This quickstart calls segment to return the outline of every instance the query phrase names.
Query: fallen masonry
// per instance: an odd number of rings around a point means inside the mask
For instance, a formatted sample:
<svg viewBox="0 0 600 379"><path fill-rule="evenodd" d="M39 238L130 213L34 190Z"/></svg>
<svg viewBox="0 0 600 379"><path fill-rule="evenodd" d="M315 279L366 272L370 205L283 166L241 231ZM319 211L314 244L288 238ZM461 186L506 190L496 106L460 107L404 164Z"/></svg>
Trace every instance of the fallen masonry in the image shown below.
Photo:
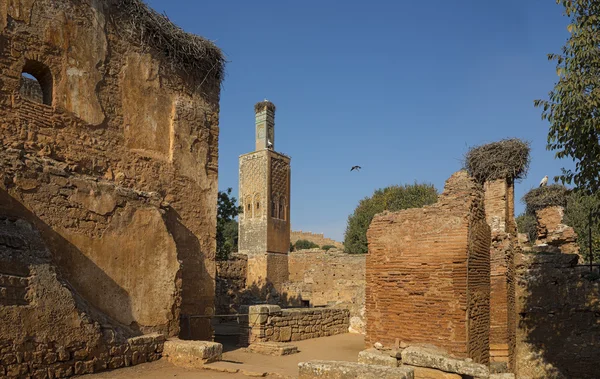
<svg viewBox="0 0 600 379"><path fill-rule="evenodd" d="M165 341L163 352L163 356L170 362L177 366L183 367L194 368L203 367L205 364L221 360L223 350L223 346L219 343L204 341L188 341L176 339Z"/></svg>
<svg viewBox="0 0 600 379"><path fill-rule="evenodd" d="M278 356L288 355L298 353L298 347L294 345L286 343L274 342L258 342L252 344L248 346L247 350L255 353L267 355Z"/></svg>
<svg viewBox="0 0 600 379"><path fill-rule="evenodd" d="M403 367L390 367L374 365L370 365L353 362L331 361L316 361L303 362L299 364L299 379L311 379L315 378L334 379L354 379L358 378L363 379L415 379L413 368Z"/></svg>

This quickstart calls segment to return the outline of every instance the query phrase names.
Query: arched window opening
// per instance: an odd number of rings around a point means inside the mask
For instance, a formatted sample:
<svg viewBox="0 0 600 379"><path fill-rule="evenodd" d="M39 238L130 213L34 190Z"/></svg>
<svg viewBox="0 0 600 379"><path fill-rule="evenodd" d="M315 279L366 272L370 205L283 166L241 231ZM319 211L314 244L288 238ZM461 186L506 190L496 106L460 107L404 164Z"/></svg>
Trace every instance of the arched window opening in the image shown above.
<svg viewBox="0 0 600 379"><path fill-rule="evenodd" d="M279 206L279 219L286 220L286 206L287 206L285 197L281 197L280 199Z"/></svg>
<svg viewBox="0 0 600 379"><path fill-rule="evenodd" d="M246 205L244 209L245 209L245 217L247 218L251 218L253 217L253 213L252 202L251 198L249 196L246 198L245 205Z"/></svg>
<svg viewBox="0 0 600 379"><path fill-rule="evenodd" d="M259 194L255 194L254 196L255 212L254 214L257 216L261 215L260 214L260 196Z"/></svg>
<svg viewBox="0 0 600 379"><path fill-rule="evenodd" d="M53 85L53 79L50 69L45 65L39 62L32 60L27 60L22 71L20 90L21 96L35 102L42 103L48 105L52 105Z"/></svg>
<svg viewBox="0 0 600 379"><path fill-rule="evenodd" d="M277 208L276 199L277 198L273 197L271 203L271 217L273 218L277 218Z"/></svg>

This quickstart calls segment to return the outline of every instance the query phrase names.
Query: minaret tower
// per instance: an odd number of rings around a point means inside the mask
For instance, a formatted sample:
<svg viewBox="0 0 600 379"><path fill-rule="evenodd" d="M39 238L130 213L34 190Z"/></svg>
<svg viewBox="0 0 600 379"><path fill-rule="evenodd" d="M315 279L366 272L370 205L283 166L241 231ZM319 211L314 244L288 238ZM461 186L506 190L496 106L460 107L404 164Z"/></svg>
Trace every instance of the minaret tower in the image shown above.
<svg viewBox="0 0 600 379"><path fill-rule="evenodd" d="M269 283L280 289L281 284L287 281L289 277L287 257L290 245L290 157L275 151L275 105L266 99L255 105L255 151L239 156L239 199L243 210L239 217L239 252L248 255L247 286L256 285L260 288Z"/></svg>

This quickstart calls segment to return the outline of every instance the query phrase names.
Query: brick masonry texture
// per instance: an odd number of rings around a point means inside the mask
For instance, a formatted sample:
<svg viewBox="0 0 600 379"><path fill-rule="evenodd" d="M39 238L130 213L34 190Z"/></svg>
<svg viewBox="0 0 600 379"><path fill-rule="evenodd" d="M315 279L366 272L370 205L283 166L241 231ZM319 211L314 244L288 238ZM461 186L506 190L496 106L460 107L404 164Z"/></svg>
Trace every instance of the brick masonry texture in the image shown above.
<svg viewBox="0 0 600 379"><path fill-rule="evenodd" d="M589 280L584 275L590 272L588 267L577 267L577 255L557 253L542 254L525 253L516 255L517 301L518 327L517 332L517 378L598 378L598 358L600 354L600 344L598 340L600 333L600 280Z"/></svg>
<svg viewBox="0 0 600 379"><path fill-rule="evenodd" d="M240 319L241 330L240 345L244 346L258 342L285 342L302 340L346 333L349 325L349 311L345 309L333 309L329 308L317 309L307 309L299 308L283 309L275 305L257 305L244 307L244 313L250 314Z"/></svg>
<svg viewBox="0 0 600 379"><path fill-rule="evenodd" d="M320 247L327 245L332 245L339 249L343 249L344 247L343 243L334 240L329 238L324 237L324 234L320 233L305 232L301 231L292 231L290 238L292 244L299 240L307 240L312 242L316 244Z"/></svg>
<svg viewBox="0 0 600 379"><path fill-rule="evenodd" d="M490 361L495 362L504 362L511 370L515 370L516 317L515 304L515 282L514 257L515 251L519 249L516 239L516 223L514 219L514 185L511 180L499 179L485 183L484 187L485 193L485 205L486 219L491 228L492 241L490 253L491 273L490 315Z"/></svg>
<svg viewBox="0 0 600 379"><path fill-rule="evenodd" d="M386 212L375 217L368 230L369 252L366 259L366 309L367 327L366 340L368 345L378 342L392 348L397 340L409 343L429 343L445 349L459 357L472 358L476 363L489 363L489 343L490 321L489 317L490 275L490 229L485 218L483 188L471 180L466 173L461 171L453 175L448 179L443 193L436 204L418 209L410 209L392 213Z"/></svg>

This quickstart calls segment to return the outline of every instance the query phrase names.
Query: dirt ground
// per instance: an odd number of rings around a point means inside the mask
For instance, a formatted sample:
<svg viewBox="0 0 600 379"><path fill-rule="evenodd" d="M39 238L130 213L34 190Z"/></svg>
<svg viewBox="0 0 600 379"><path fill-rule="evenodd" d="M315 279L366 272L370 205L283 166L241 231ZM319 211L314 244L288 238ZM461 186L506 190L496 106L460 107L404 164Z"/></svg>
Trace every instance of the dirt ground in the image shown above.
<svg viewBox="0 0 600 379"><path fill-rule="evenodd" d="M298 376L298 363L313 360L332 360L357 361L358 352L365 348L364 341L364 336L356 334L345 334L335 336L294 342L300 353L279 357L270 356L247 352L243 349L235 347L236 336L223 336L217 341L223 343L224 349L223 360L208 365L211 370L195 369L186 369L173 366L164 359L154 362L127 368L90 375L80 376L80 378L91 379L158 379L167 378L188 379L199 378L214 379L229 378L234 379L252 376L261 376L266 373L269 377L294 378ZM212 370L240 370L236 373L219 372Z"/></svg>

